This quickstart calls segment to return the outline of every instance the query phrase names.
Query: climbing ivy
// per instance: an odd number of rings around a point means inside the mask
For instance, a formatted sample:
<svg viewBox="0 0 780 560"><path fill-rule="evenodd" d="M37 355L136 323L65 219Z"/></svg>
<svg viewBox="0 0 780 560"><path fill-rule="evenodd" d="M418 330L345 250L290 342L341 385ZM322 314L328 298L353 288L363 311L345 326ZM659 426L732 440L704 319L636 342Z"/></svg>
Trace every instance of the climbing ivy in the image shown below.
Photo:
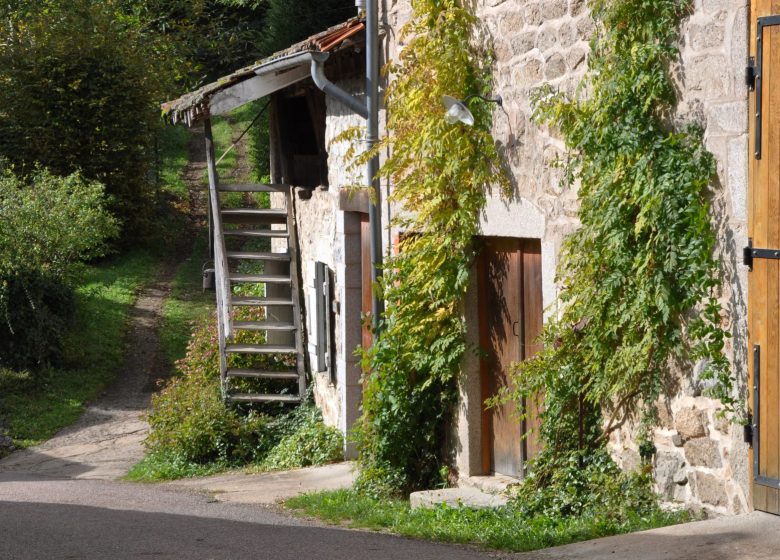
<svg viewBox="0 0 780 560"><path fill-rule="evenodd" d="M650 428L657 424L657 400L676 394L680 367L689 372L692 364L700 364L699 380L710 382L709 395L722 401L725 411L735 412L734 375L723 351L727 334L722 328L718 266L714 253L716 238L710 219L709 188L715 173L714 157L704 148L702 130L695 125L675 126L673 115L676 98L671 69L678 59L678 30L692 3L688 0L591 0L589 4L598 28L591 42L588 73L573 99L546 86L534 95L535 120L557 127L567 145L566 176L578 187L580 228L564 241L557 276L560 288L558 313L547 323L543 333L544 350L537 357L516 367L514 396L520 403L543 394L542 437L546 445L531 483L546 486L574 455L583 457L604 446L610 434L629 420L638 424L645 454L651 453Z"/></svg>
<svg viewBox="0 0 780 560"><path fill-rule="evenodd" d="M386 93L388 135L374 153L391 153L379 172L393 184L392 202L404 209L394 219L394 227L405 233L395 255L386 262L384 282L379 286L388 305L378 340L364 355L364 363L371 372L366 378L362 420L358 430L360 476L358 486L373 493L392 493L442 483L446 431L457 396L456 380L466 345L462 304L475 254L474 236L478 233L479 215L490 187L508 188L490 132L491 108L478 102L471 105L476 121L473 127L446 124L441 98L445 94L462 98L473 93L490 93L489 55L478 47L474 35L477 23L467 3L460 0L412 0L413 16L401 33L406 43L397 62L386 69L392 78ZM360 164L370 153L357 159Z"/></svg>

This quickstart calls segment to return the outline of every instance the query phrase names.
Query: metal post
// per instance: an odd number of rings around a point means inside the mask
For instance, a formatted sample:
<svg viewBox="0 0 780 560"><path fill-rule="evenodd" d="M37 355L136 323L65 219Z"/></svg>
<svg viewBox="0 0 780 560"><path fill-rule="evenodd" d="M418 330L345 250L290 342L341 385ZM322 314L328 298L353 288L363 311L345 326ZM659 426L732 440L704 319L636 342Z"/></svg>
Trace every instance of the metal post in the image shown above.
<svg viewBox="0 0 780 560"><path fill-rule="evenodd" d="M379 122L378 114L379 110L379 52L378 29L378 0L367 0L366 21L366 102L368 111L367 134L366 141L368 150L372 150L378 140ZM368 187L373 190L374 195L369 200L370 254L372 265L371 277L372 285L376 286L382 275L382 253L381 234L380 185L377 176L379 168L379 159L377 155L368 161L366 182ZM379 324L380 318L384 313L384 298L374 290L372 298L372 313L373 335L375 341L379 333Z"/></svg>

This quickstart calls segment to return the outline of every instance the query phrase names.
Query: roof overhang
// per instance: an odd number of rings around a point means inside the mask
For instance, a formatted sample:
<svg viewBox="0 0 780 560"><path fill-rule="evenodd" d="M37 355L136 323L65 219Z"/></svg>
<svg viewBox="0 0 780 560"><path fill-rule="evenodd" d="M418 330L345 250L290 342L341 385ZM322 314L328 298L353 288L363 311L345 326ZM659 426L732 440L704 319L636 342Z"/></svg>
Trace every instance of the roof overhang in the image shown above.
<svg viewBox="0 0 780 560"><path fill-rule="evenodd" d="M275 54L255 65L241 69L217 81L202 87L175 100L162 104L163 113L173 123L183 122L189 125L213 115L222 115L242 105L263 97L310 77L312 62L315 56L333 52L355 46L355 37L365 29L364 21L359 17L340 24Z"/></svg>

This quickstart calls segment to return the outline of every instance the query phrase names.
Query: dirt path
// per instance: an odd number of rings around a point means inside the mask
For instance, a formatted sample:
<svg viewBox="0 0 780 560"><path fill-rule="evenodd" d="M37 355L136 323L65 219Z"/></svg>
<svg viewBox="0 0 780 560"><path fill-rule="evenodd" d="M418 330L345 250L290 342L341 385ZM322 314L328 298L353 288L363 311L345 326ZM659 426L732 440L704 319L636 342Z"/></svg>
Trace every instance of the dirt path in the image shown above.
<svg viewBox="0 0 780 560"><path fill-rule="evenodd" d="M0 462L0 472L14 472L66 478L114 480L123 476L144 456L143 443L149 428L143 417L150 404L151 395L157 388L159 380L170 376L169 368L159 346L159 332L164 302L170 292L172 280L178 266L191 248L192 236L185 235L169 261L162 263L150 284L141 291L130 314L130 327L126 339L127 350L124 363L115 383L90 405L76 423L63 430L42 445L15 453ZM190 213L194 227L201 219L193 209L204 207L201 183L204 169L202 136L196 133L190 142L190 162L185 172L185 179L191 188Z"/></svg>

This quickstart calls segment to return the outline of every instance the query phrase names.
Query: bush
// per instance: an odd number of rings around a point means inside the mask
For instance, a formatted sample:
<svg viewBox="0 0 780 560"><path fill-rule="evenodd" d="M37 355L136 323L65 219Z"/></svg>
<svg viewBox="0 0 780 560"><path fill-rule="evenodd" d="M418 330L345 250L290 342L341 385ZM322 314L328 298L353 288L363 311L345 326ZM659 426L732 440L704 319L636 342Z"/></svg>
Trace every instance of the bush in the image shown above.
<svg viewBox="0 0 780 560"><path fill-rule="evenodd" d="M74 309L70 280L83 260L103 255L107 249L106 240L117 234L117 224L105 208L106 201L101 184L85 181L78 173L61 179L46 171L40 171L24 182L10 174L0 175L0 365L19 368L41 366L57 358L61 352L62 340L71 321Z"/></svg>
<svg viewBox="0 0 780 560"><path fill-rule="evenodd" d="M164 389L152 398L152 409L148 417L152 429L146 443L150 453L166 453L196 464L215 462L231 464L261 460L271 447L268 427L271 420L267 415L251 413L241 416L237 410L226 407L222 400L219 379L219 357L217 349L217 336L213 317L209 317L209 322L199 327L194 332L185 358L176 363L181 375L173 378Z"/></svg>
<svg viewBox="0 0 780 560"><path fill-rule="evenodd" d="M576 518L581 517L627 519L631 515L646 516L659 512L658 498L652 491L652 476L648 467L639 472L623 472L612 459L604 448L583 453L580 458L568 455L554 457L544 453L535 461L543 463L532 465L531 474L520 486L515 504L525 518L540 515L552 518ZM544 483L540 483L540 477L544 477Z"/></svg>
<svg viewBox="0 0 780 560"><path fill-rule="evenodd" d="M198 468L185 468L186 463L195 467L216 463L226 467L256 463L264 469L283 469L323 464L343 458L343 438L340 432L323 424L320 411L313 404L305 403L291 410L279 407L269 407L263 412L228 407L222 402L219 378L219 361L216 322L213 315L196 328L190 341L186 357L177 363L180 374L152 399L152 409L148 417L152 429L146 441L147 449L156 460L148 465L154 472L151 476L144 472L144 478L168 478L173 473L200 472Z"/></svg>
<svg viewBox="0 0 780 560"><path fill-rule="evenodd" d="M297 408L290 413L281 416L276 419L272 427L276 435L283 434L279 442L270 452L263 462L263 466L268 469L281 470L326 464L343 460L343 436L339 430L325 425L322 420L321 412L317 407L307 403Z"/></svg>
<svg viewBox="0 0 780 560"><path fill-rule="evenodd" d="M62 282L34 271L16 275L0 275L0 290L7 301L12 302L5 311L5 318L0 323L0 366L18 369L22 369L57 361L62 352L62 342L67 329L71 326L74 313L74 296L72 288Z"/></svg>

